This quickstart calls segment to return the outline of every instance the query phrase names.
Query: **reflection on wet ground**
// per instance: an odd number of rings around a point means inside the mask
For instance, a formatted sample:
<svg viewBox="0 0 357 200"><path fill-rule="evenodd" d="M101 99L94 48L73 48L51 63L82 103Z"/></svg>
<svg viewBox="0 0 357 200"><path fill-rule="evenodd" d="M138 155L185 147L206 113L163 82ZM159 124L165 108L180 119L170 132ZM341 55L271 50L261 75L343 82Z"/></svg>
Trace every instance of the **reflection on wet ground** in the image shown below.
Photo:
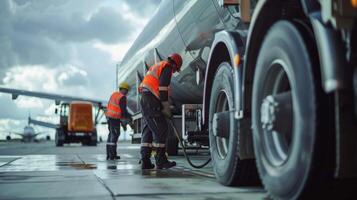
<svg viewBox="0 0 357 200"><path fill-rule="evenodd" d="M40 199L44 198L69 199L119 199L161 199L247 199L263 199L267 194L260 188L240 188L224 187L215 181L211 165L199 170L190 168L182 156L170 158L177 162L178 166L169 170L141 170L139 163L139 149L137 145L125 144L120 144L118 150L122 159L115 161L106 161L103 143L97 147L68 146L61 148L55 148L52 143L34 144L32 151L37 154L27 154L21 150L21 144L16 148L10 146L5 155L0 150L0 199ZM198 163L203 162L207 157L206 153L193 156L194 161ZM16 151L21 152L16 155Z"/></svg>
<svg viewBox="0 0 357 200"><path fill-rule="evenodd" d="M170 170L145 170L141 171L141 175L145 178L185 178L194 177L194 174L179 170L172 169Z"/></svg>
<svg viewBox="0 0 357 200"><path fill-rule="evenodd" d="M104 155L86 155L82 157L87 160L88 163L84 162L81 157L82 156L77 155L70 156L66 155L25 155L27 156L15 157L10 157L4 161L0 168L0 172L3 171L54 171L66 169L75 169L79 170L90 169L97 169L101 170L106 169L134 169L134 164L129 162L123 159L133 156L127 155L122 155L123 160L113 161L106 161ZM0 155L0 161L4 159Z"/></svg>

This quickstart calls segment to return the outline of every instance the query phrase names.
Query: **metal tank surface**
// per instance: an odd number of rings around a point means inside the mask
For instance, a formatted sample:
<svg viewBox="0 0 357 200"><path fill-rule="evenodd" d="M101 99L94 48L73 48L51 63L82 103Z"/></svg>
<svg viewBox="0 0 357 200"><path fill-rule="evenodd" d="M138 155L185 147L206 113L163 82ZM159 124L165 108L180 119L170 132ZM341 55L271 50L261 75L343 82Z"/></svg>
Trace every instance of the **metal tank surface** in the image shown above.
<svg viewBox="0 0 357 200"><path fill-rule="evenodd" d="M191 1L169 0L162 2L152 18L135 41L124 57L118 70L118 81L128 81L132 89L128 95L128 104L131 110L135 112L139 111L137 89L140 82L137 73L143 76L146 72L146 65L151 66L161 58L166 59L170 54L175 52L180 54L183 58L183 65L180 73L175 73L171 81L170 98L172 103L179 112L182 104L189 104L202 103L204 84L204 80L205 70L215 33L224 30L241 29L244 33L249 27L242 23L239 18L235 16L235 10L230 10L224 9L218 5L218 1L214 0L203 1L195 0Z"/></svg>

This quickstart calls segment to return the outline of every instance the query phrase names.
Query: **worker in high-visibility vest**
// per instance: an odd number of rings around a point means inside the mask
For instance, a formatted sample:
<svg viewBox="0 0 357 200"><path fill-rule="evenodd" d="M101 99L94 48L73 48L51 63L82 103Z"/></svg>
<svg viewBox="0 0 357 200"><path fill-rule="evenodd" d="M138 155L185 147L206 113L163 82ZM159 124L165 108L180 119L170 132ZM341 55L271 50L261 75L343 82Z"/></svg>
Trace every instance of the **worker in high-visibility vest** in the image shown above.
<svg viewBox="0 0 357 200"><path fill-rule="evenodd" d="M166 153L166 140L168 132L168 126L165 118L171 118L172 114L170 108L170 104L168 100L168 88L170 84L173 73L180 71L182 63L182 59L180 55L175 53L168 57L167 61L162 61L150 67L143 80L139 88L141 95L140 103L144 121L141 143L141 169L152 169L156 166L151 163L151 157L152 147L156 148L155 160L157 169L165 169L170 168L176 165L176 163L167 160Z"/></svg>
<svg viewBox="0 0 357 200"><path fill-rule="evenodd" d="M117 142L120 135L120 125L126 130L127 124L132 122L132 118L127 109L127 100L126 96L129 90L129 84L125 82L121 82L119 86L119 91L113 92L108 103L107 109L105 113L107 118L109 133L106 146L107 160L111 160L120 159L120 156L117 155Z"/></svg>

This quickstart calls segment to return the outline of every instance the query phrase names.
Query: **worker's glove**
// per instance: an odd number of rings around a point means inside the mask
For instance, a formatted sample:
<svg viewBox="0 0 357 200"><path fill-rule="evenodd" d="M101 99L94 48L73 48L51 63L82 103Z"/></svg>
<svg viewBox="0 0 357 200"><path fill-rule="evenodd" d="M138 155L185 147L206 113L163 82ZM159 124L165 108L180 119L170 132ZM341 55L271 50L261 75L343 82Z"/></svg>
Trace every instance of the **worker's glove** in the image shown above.
<svg viewBox="0 0 357 200"><path fill-rule="evenodd" d="M170 118L172 117L172 113L170 107L170 103L168 101L164 101L163 103L162 101L162 107L163 107L161 111L166 118Z"/></svg>
<svg viewBox="0 0 357 200"><path fill-rule="evenodd" d="M131 122L129 120L123 119L121 121L122 129L123 127L124 131L127 131L127 125Z"/></svg>

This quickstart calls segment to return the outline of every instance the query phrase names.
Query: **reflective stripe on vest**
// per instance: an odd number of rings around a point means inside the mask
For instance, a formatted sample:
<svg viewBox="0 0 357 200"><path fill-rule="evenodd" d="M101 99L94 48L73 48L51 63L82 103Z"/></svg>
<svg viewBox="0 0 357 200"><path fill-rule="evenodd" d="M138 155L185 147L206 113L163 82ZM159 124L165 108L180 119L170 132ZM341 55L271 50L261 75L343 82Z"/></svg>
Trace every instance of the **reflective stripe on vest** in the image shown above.
<svg viewBox="0 0 357 200"><path fill-rule="evenodd" d="M164 86L166 87L162 86L159 86L159 91L168 91L168 87Z"/></svg>
<svg viewBox="0 0 357 200"><path fill-rule="evenodd" d="M166 145L167 144L161 143L152 143L152 145L153 147L164 148Z"/></svg>
<svg viewBox="0 0 357 200"><path fill-rule="evenodd" d="M121 99L124 95L122 93L118 92L114 92L111 96L108 104L106 113L104 114L108 117L116 119L121 119L122 117L122 112L119 103Z"/></svg>
<svg viewBox="0 0 357 200"><path fill-rule="evenodd" d="M154 65L150 67L143 80L141 84L140 83L140 88L145 88L147 89L158 98L159 98L159 91L167 91L166 87L159 87L159 81L162 71L166 65L171 65L166 61L161 61L161 62Z"/></svg>

